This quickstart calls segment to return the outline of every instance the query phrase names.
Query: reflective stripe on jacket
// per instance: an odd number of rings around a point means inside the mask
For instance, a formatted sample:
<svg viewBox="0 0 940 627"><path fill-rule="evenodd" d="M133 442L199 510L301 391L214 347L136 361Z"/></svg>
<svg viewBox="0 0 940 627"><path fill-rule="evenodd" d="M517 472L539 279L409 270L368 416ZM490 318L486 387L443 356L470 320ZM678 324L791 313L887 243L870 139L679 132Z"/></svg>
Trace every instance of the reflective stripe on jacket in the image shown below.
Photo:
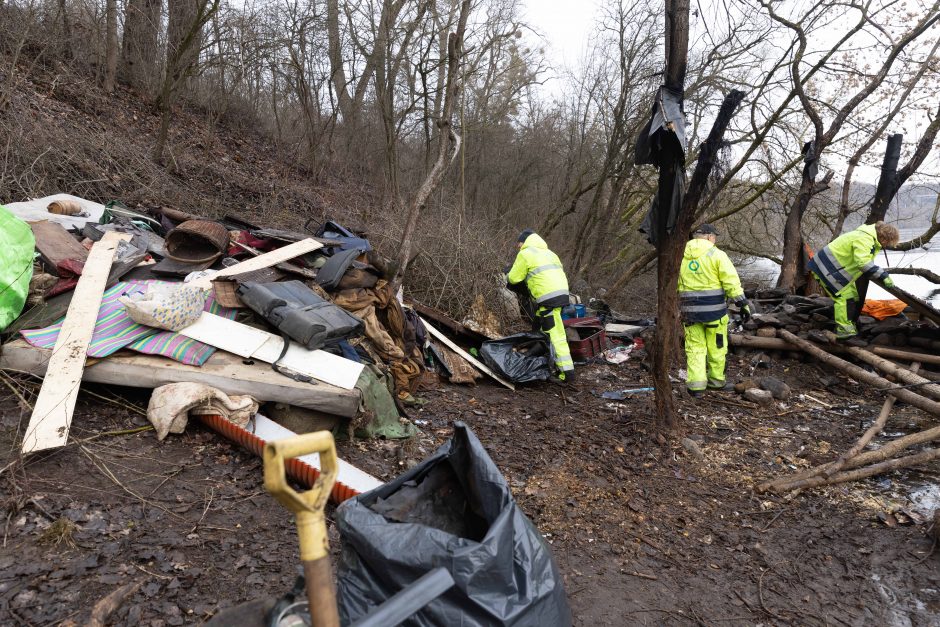
<svg viewBox="0 0 940 627"><path fill-rule="evenodd" d="M737 302L745 300L739 277L732 263L726 254L706 239L693 239L687 243L679 274L678 288L680 300L680 308L685 322L711 322L719 319L727 314L727 299Z"/></svg>
<svg viewBox="0 0 940 627"><path fill-rule="evenodd" d="M808 267L817 277L830 294L837 295L864 274L876 279L884 279L888 274L873 261L881 249L874 225L863 225L854 230L839 236L816 254L809 262Z"/></svg>
<svg viewBox="0 0 940 627"><path fill-rule="evenodd" d="M532 234L524 242L507 276L509 284L517 284L524 281L531 296L538 305L549 301L568 303L568 282L560 260L556 254L549 250L545 241L536 234Z"/></svg>

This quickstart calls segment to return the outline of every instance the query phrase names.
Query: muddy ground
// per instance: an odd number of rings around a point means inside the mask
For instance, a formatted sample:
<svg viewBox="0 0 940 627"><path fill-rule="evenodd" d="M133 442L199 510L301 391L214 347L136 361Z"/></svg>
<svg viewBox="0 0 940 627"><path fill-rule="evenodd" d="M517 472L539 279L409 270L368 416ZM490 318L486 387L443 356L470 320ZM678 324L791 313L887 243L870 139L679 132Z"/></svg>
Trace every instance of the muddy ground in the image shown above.
<svg viewBox="0 0 940 627"><path fill-rule="evenodd" d="M899 475L787 497L754 494L755 482L829 459L850 445L877 413L882 399L845 378L821 383L833 375L808 362L776 361L767 372L788 381L795 391L790 401L765 410L744 402L734 393L714 393L699 402L679 394L688 442L656 443L648 394L617 402L599 398L596 393L647 384L648 377L638 358L619 366L597 365L581 368L577 389L537 384L514 393L486 382L470 388L438 383L419 393L430 402L412 415L424 432L413 442L339 442L340 455L379 477L392 478L448 438L453 421L462 420L473 428L507 478L518 502L552 545L578 625L940 625L940 559L923 524L887 526L878 516L897 507L911 508L903 489L916 475ZM30 458L24 467L10 451L29 417L11 388L27 399L36 389L22 379L6 380L11 386L0 386L0 449L3 455L0 561L0 625L86 624L95 603L126 582L139 582L141 587L110 616L114 624L161 626L200 623L225 607L265 595L281 594L291 586L299 562L291 517L263 491L260 460L199 424L159 444L151 432L125 433L145 423L146 392L90 386L81 396L71 431L75 441L64 449ZM926 415L899 405L891 429L908 430ZM751 374L750 356L729 358L730 379ZM339 541L331 526L334 553Z"/></svg>

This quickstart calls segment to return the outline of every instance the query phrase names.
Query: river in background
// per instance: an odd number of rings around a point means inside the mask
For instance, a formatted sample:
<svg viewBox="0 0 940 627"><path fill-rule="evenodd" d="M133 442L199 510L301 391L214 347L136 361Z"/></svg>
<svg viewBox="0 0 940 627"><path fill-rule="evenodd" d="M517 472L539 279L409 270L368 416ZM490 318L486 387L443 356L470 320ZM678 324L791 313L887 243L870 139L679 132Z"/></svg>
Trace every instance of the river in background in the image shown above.
<svg viewBox="0 0 940 627"><path fill-rule="evenodd" d="M883 251L874 262L883 267L914 267L928 269L940 275L940 233L922 247L907 252L887 251L887 262ZM779 271L779 266L770 260L753 257L737 263L741 277L770 286L775 284ZM919 276L894 275L892 277L898 287L925 300L936 307L940 307L940 286ZM877 285L871 284L866 298L873 299L893 299L894 297ZM921 234L924 229L900 229L901 241L906 241Z"/></svg>

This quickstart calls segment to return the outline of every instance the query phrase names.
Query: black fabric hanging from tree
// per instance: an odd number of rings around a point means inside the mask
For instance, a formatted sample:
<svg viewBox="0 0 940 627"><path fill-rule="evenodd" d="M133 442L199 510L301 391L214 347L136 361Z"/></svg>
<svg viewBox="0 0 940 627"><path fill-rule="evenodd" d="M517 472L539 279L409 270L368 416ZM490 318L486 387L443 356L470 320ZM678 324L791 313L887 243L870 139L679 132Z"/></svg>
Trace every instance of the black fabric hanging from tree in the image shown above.
<svg viewBox="0 0 940 627"><path fill-rule="evenodd" d="M636 164L653 164L662 170L664 166L675 164L672 185L665 186L661 185L639 230L646 235L649 242L654 245L658 244L658 225L665 221L667 234L674 230L679 211L683 203L686 187L686 178L684 165L687 146L682 92L663 86L657 92L650 120L643 128L638 136L635 150Z"/></svg>

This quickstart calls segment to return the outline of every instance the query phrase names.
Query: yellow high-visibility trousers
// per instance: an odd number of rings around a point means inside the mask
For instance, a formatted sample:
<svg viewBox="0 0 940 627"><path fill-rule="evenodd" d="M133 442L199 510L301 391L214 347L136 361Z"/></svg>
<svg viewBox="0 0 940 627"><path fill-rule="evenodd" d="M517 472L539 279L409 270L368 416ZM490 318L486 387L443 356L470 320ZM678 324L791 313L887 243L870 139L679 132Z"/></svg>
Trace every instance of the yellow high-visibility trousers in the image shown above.
<svg viewBox="0 0 940 627"><path fill-rule="evenodd" d="M832 295L834 303L834 314L835 330L836 336L840 339L846 339L857 335L857 329L853 319L855 311L854 310L858 303L859 295L858 290L854 282L845 288L837 295Z"/></svg>
<svg viewBox="0 0 940 627"><path fill-rule="evenodd" d="M708 388L722 388L725 384L725 369L728 346L727 329L729 319L727 315L713 322L685 324L685 348L687 359L687 386L690 391L702 391Z"/></svg>
<svg viewBox="0 0 940 627"><path fill-rule="evenodd" d="M571 356L561 315L561 308L555 308L539 307L536 311L536 317L540 325L540 329L547 334L554 351L556 367L563 374L574 370L574 363Z"/></svg>

